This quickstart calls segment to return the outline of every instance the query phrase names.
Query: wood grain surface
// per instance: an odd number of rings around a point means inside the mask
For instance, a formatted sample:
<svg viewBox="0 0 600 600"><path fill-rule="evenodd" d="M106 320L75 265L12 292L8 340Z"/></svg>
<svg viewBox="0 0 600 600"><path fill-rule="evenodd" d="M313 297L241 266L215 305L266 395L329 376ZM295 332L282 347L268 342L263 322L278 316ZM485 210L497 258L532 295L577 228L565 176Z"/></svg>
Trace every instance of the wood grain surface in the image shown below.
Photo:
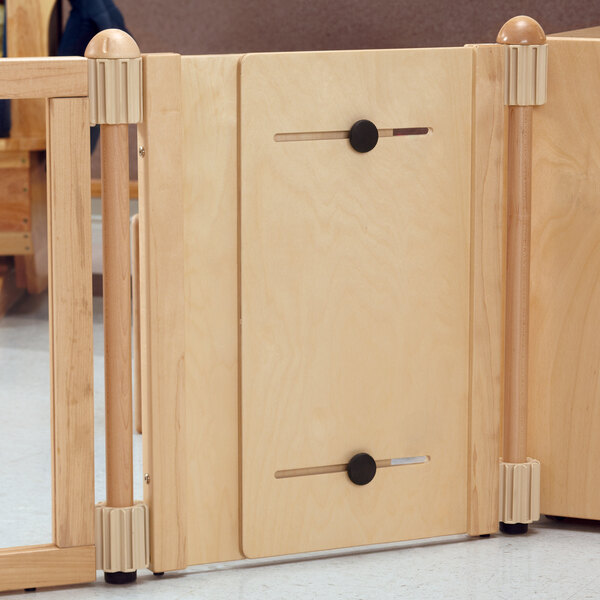
<svg viewBox="0 0 600 600"><path fill-rule="evenodd" d="M600 279L600 203L600 107L597 100L600 89L600 40L564 40L549 38L548 102L535 110L533 127L532 253L531 258L530 400L528 424L528 454L541 461L541 513L592 519L600 519L600 479L597 466L600 460L600 368Z"/></svg>
<svg viewBox="0 0 600 600"><path fill-rule="evenodd" d="M472 49L451 49L302 54L247 55L241 61L240 120L242 517L242 543L245 556L256 557L463 532L467 531L467 467L470 328L470 281ZM346 130L363 117L382 128L431 127L430 135L382 138L372 152L360 155L343 139L282 144L274 142L274 133ZM429 463L381 470L372 483L361 488L352 484L345 473L276 479L275 471L345 463L357 452L369 452L376 460L430 454Z"/></svg>

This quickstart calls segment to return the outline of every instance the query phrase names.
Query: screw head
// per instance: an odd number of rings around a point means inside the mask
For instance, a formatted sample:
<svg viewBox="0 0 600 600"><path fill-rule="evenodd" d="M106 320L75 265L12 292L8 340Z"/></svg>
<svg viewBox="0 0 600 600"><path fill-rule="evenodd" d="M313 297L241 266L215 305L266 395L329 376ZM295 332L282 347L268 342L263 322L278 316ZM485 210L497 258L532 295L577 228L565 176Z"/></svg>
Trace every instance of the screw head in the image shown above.
<svg viewBox="0 0 600 600"><path fill-rule="evenodd" d="M142 146L140 146L138 152L139 155L142 159L145 155L145 148Z"/></svg>

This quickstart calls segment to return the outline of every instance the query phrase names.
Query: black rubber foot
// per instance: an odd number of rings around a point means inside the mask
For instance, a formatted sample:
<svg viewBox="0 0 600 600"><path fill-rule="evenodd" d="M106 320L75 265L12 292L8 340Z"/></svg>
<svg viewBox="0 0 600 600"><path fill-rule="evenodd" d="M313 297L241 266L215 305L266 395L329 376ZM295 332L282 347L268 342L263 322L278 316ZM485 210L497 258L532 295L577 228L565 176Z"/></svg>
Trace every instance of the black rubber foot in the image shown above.
<svg viewBox="0 0 600 600"><path fill-rule="evenodd" d="M31 592L35 592L37 589L36 587L32 587L30 588L25 588L24 592L25 591L27 593Z"/></svg>
<svg viewBox="0 0 600 600"><path fill-rule="evenodd" d="M137 574L136 570L131 572L104 572L104 578L105 582L110 584L121 585L136 582Z"/></svg>
<svg viewBox="0 0 600 600"><path fill-rule="evenodd" d="M164 572L154 572L153 575L157 577L162 577L164 574Z"/></svg>
<svg viewBox="0 0 600 600"><path fill-rule="evenodd" d="M526 534L528 531L528 524L520 523L512 523L512 524L500 522L499 527L501 532L511 535L515 535Z"/></svg>
<svg viewBox="0 0 600 600"><path fill-rule="evenodd" d="M483 538L489 538L490 536L490 534L480 534L480 536L478 537Z"/></svg>

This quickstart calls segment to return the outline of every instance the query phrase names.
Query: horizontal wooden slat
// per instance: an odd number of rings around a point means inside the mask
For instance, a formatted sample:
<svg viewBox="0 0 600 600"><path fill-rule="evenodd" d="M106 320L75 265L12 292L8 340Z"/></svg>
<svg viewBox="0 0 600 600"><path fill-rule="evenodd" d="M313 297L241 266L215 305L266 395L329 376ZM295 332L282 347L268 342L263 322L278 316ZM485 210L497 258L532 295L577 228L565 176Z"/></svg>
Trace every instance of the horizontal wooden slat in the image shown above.
<svg viewBox="0 0 600 600"><path fill-rule="evenodd" d="M75 97L88 95L88 74L87 59L80 57L44 57L40 58L6 58L0 59L0 98L8 98L12 99L25 98Z"/></svg>
<svg viewBox="0 0 600 600"><path fill-rule="evenodd" d="M95 554L95 549L94 545L65 548L59 548L53 545L45 545L4 549L0 550L0 591L16 590L37 587L44 587L85 583L95 581L96 577Z"/></svg>
<svg viewBox="0 0 600 600"><path fill-rule="evenodd" d="M9 137L10 138L0 138L0 151L25 151L44 150L46 146L45 137L17 137L13 138Z"/></svg>
<svg viewBox="0 0 600 600"><path fill-rule="evenodd" d="M92 197L97 198L101 197L101 179L91 179L91 193ZM138 181L133 180L129 182L129 199L138 199Z"/></svg>
<svg viewBox="0 0 600 600"><path fill-rule="evenodd" d="M7 255L21 255L32 254L33 252L31 240L31 236L29 232L0 232L0 256Z"/></svg>
<svg viewBox="0 0 600 600"><path fill-rule="evenodd" d="M19 151L15 150L3 151L1 145L2 139L0 139L0 168L4 169L9 168L20 168L27 169L30 165L30 153L27 151Z"/></svg>

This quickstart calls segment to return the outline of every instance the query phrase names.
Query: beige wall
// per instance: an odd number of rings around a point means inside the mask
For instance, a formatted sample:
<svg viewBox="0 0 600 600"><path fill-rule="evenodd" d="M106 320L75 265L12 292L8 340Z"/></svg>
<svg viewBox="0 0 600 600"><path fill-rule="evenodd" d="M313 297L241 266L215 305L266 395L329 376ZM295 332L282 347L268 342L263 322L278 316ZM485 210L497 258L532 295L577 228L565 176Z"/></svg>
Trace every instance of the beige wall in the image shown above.
<svg viewBox="0 0 600 600"><path fill-rule="evenodd" d="M128 26L143 52L175 52L186 54L403 47L458 46L468 43L493 41L501 25L509 18L518 14L527 14L537 19L548 33L600 25L600 2L589 0L550 0L491 2L470 0L180 0L115 0L124 14ZM93 176L98 177L98 155L93 163ZM135 176L134 147L132 152L133 172Z"/></svg>

